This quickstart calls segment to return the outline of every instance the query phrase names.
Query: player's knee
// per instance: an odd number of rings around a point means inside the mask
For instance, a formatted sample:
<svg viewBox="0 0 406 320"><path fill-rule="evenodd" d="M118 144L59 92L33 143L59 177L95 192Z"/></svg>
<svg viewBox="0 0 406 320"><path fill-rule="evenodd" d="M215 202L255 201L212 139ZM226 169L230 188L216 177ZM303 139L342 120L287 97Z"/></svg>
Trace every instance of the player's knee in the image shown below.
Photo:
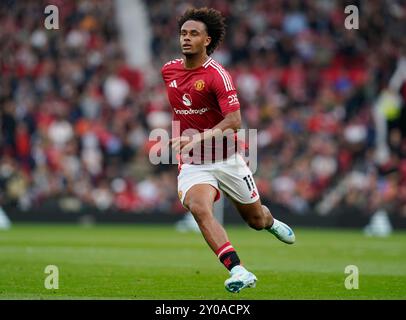
<svg viewBox="0 0 406 320"><path fill-rule="evenodd" d="M210 216L211 214L210 210L207 205L204 204L198 201L193 201L188 204L189 211L190 210L191 211L197 223L199 223L205 220L205 218Z"/></svg>
<svg viewBox="0 0 406 320"><path fill-rule="evenodd" d="M247 222L248 222L248 225L252 228L259 231L259 230L263 230L266 226L266 222L264 218L260 215L255 215L251 217L250 217Z"/></svg>

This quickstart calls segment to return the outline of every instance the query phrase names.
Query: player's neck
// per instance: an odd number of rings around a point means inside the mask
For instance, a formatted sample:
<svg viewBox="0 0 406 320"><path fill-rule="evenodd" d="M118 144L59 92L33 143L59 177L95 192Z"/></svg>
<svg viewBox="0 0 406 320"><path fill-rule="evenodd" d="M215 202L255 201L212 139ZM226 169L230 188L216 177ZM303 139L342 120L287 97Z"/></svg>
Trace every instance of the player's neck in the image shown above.
<svg viewBox="0 0 406 320"><path fill-rule="evenodd" d="M191 55L185 56L184 63L185 68L188 69L194 69L198 68L204 64L207 60L209 58L207 54L202 54L204 55Z"/></svg>

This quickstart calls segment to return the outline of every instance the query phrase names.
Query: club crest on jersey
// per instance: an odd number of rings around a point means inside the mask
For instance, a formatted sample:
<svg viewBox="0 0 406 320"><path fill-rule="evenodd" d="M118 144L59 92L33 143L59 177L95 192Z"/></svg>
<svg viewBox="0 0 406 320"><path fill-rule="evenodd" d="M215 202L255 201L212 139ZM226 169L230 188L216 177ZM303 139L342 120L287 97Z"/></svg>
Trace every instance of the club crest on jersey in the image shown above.
<svg viewBox="0 0 406 320"><path fill-rule="evenodd" d="M195 89L198 91L199 91L203 90L205 86L205 82L202 80L197 80L194 85Z"/></svg>
<svg viewBox="0 0 406 320"><path fill-rule="evenodd" d="M180 191L182 190L178 191L178 196L181 201L182 197L182 191Z"/></svg>
<svg viewBox="0 0 406 320"><path fill-rule="evenodd" d="M192 105L192 99L190 95L190 94L185 93L182 97L182 101L184 105L189 107L190 106Z"/></svg>

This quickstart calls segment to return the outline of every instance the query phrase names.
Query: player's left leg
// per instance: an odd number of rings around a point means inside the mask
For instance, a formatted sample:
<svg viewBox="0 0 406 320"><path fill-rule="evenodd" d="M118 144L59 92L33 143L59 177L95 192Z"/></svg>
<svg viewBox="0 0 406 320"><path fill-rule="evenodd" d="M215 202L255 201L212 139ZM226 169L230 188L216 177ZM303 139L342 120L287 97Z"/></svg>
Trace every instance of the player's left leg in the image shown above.
<svg viewBox="0 0 406 320"><path fill-rule="evenodd" d="M219 186L233 202L243 219L247 222L248 225L256 230L266 230L276 236L279 240L288 244L293 244L295 241L295 236L293 231L289 226L273 217L269 209L261 203L258 190L253 177L252 172L240 155L235 156L228 161L223 163L216 172L216 177L219 182Z"/></svg>
<svg viewBox="0 0 406 320"><path fill-rule="evenodd" d="M295 235L293 231L289 226L273 217L270 211L266 206L262 205L260 199L252 203L245 204L231 199L240 214L250 227L256 230L261 230L265 229L272 234L281 241L292 245L295 241Z"/></svg>

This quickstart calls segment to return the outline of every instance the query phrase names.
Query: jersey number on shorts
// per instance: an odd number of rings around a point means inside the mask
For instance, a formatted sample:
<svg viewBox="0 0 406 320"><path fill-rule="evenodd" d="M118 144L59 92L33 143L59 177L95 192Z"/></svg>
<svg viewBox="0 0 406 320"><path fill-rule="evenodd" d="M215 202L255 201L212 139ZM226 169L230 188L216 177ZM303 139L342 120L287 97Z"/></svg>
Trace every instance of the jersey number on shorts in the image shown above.
<svg viewBox="0 0 406 320"><path fill-rule="evenodd" d="M247 185L249 191L254 190L255 188L255 186L251 175L248 175L243 178Z"/></svg>

